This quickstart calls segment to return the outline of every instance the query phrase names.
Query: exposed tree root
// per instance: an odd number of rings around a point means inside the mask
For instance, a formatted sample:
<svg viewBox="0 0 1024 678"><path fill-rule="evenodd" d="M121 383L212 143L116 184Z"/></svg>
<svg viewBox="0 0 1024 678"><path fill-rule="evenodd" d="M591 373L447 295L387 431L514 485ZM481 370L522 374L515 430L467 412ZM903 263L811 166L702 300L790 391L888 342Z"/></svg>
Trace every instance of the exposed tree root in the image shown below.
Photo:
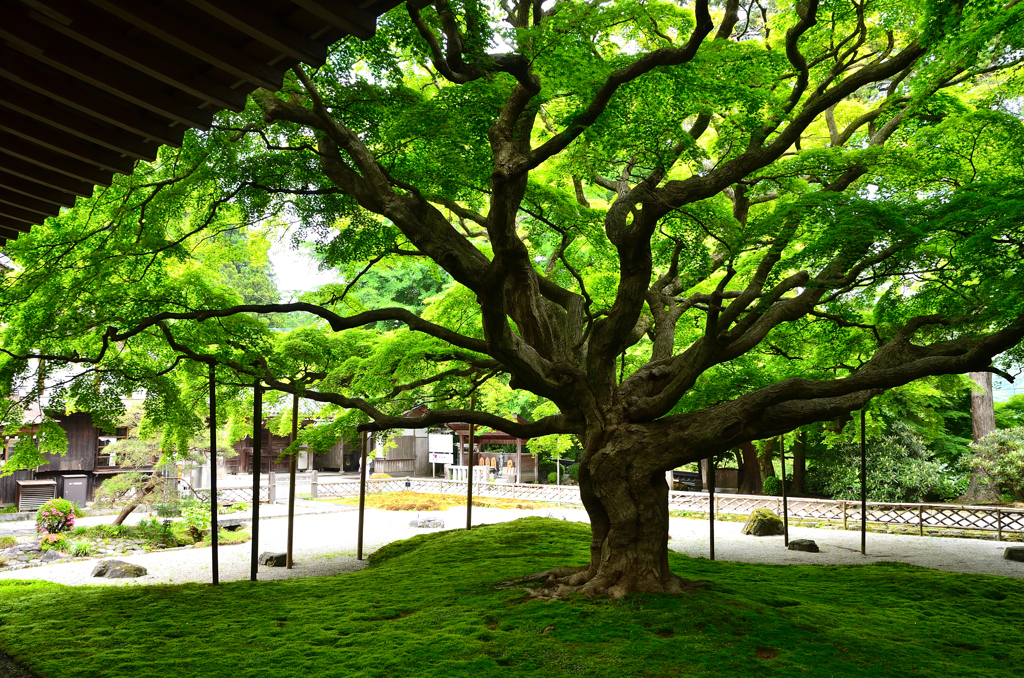
<svg viewBox="0 0 1024 678"><path fill-rule="evenodd" d="M590 575L591 567L565 567L529 575L516 580L502 582L496 587L503 589L521 589L533 598L544 600L556 600L577 594L581 594L590 597L610 597L614 599L633 594L649 594L653 593L678 595L695 592L707 586L709 582L705 580L687 580L672 574L667 581L653 580L641 580L627 575L613 576L600 572L595 576Z"/></svg>

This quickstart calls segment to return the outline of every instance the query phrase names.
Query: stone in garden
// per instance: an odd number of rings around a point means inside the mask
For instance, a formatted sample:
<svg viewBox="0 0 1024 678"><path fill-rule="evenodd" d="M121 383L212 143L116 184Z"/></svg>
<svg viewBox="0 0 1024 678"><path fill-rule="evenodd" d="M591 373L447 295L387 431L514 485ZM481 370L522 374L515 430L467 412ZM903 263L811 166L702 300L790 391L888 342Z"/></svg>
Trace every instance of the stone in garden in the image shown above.
<svg viewBox="0 0 1024 678"><path fill-rule="evenodd" d="M790 540L788 548L790 550L814 553L819 553L819 548L813 540L805 539L798 539L794 540Z"/></svg>
<svg viewBox="0 0 1024 678"><path fill-rule="evenodd" d="M783 520L770 510L761 508L752 511L742 531L743 535L764 536L782 535L784 532Z"/></svg>
<svg viewBox="0 0 1024 678"><path fill-rule="evenodd" d="M432 518L424 518L420 519L418 518L410 521L410 527L423 528L444 528L444 522L442 519Z"/></svg>
<svg viewBox="0 0 1024 678"><path fill-rule="evenodd" d="M41 558L40 558L42 562L51 562L63 559L64 557L60 552L53 550L48 550L42 554Z"/></svg>
<svg viewBox="0 0 1024 678"><path fill-rule="evenodd" d="M282 553L262 552L259 557L259 564L270 567L284 567L286 564L286 553Z"/></svg>
<svg viewBox="0 0 1024 678"><path fill-rule="evenodd" d="M147 575L147 571L144 567L118 560L103 560L94 569L92 573L92 577L117 578L133 578Z"/></svg>
<svg viewBox="0 0 1024 678"><path fill-rule="evenodd" d="M1024 547L1017 546L1019 547L1009 547L1004 550L1004 559L1020 562L1024 562Z"/></svg>
<svg viewBox="0 0 1024 678"><path fill-rule="evenodd" d="M20 546L20 549L25 552L37 552L41 551L41 546L37 543L29 543Z"/></svg>

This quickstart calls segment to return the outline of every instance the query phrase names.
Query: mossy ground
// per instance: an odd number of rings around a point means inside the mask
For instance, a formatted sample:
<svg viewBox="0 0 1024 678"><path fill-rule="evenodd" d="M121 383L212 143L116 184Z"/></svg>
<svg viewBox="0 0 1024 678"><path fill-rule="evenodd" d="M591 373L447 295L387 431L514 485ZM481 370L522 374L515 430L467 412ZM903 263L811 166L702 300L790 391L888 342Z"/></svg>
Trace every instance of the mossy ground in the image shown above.
<svg viewBox="0 0 1024 678"><path fill-rule="evenodd" d="M369 494L365 497L366 508L394 511L442 511L454 507L467 505L465 496L448 494L409 492ZM553 506L551 503L502 498L474 497L473 507L498 508L534 509ZM329 500L335 504L358 506L358 496Z"/></svg>
<svg viewBox="0 0 1024 678"><path fill-rule="evenodd" d="M777 566L716 562L671 555L672 570L689 579L709 581L706 586L684 596L632 596L617 601L576 597L548 603L498 583L555 566L586 562L588 526L536 517L499 525L429 534L383 547L365 571L325 578L221 585L69 588L52 584L8 581L0 585L0 647L45 677L174 676L178 677L319 676L531 677L808 676L933 677L1012 676L1024 672L1024 581L989 576L954 574L889 563L863 566Z"/></svg>

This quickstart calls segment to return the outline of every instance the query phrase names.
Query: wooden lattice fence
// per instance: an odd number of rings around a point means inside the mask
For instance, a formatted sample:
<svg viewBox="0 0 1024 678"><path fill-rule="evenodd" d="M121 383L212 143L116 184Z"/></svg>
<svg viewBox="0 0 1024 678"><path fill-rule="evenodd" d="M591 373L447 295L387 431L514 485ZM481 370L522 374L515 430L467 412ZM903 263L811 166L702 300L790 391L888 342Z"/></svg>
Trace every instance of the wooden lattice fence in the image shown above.
<svg viewBox="0 0 1024 678"><path fill-rule="evenodd" d="M1004 533L1024 533L1024 509L933 504L868 502L867 523L915 527L922 535L926 529L957 529L995 532L1000 539ZM574 505L582 505L578 486L522 484L484 482L474 484L474 496L515 499ZM851 528L859 524L861 516L860 502L796 497L788 500L789 516L794 519L827 522ZM406 491L465 495L467 482L446 479L410 478L367 479L367 493L386 493ZM783 509L781 497L721 493L715 495L715 514L745 515L758 508L767 508L781 515ZM706 513L710 510L708 493L671 491L669 499L670 510ZM359 481L352 479L318 484L317 497L322 498L355 497L359 495ZM222 502L251 501L252 488L230 488L217 491ZM260 493L261 501L269 501L270 490L263 486ZM209 490L201 490L196 493L208 500Z"/></svg>

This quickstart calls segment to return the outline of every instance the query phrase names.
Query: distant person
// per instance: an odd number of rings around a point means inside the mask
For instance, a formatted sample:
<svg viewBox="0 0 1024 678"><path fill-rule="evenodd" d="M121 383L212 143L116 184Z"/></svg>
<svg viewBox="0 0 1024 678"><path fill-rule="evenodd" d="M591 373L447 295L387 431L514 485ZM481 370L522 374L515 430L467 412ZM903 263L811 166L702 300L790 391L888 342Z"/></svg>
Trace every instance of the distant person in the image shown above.
<svg viewBox="0 0 1024 678"><path fill-rule="evenodd" d="M373 476L374 472L374 457L367 457L367 477ZM360 457L360 465L359 470L360 476L362 473L362 457Z"/></svg>

